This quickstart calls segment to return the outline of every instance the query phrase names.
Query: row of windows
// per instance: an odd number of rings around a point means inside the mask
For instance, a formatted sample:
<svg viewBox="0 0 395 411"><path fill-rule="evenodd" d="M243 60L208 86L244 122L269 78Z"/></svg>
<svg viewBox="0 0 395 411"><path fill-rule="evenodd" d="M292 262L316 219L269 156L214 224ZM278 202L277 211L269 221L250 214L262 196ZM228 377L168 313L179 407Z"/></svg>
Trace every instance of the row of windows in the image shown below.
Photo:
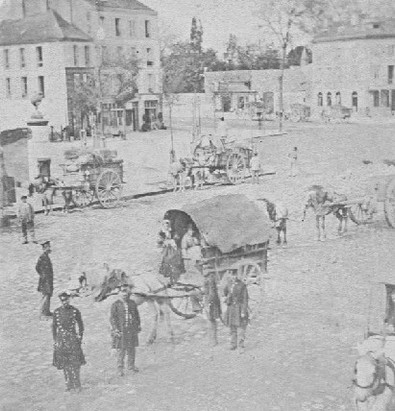
<svg viewBox="0 0 395 411"><path fill-rule="evenodd" d="M116 58L121 59L126 56L137 59L140 58L140 51L135 48L136 47L125 48L119 45L116 49ZM153 50L150 48L146 48L145 53L146 51L146 55L145 58L147 67L153 67L154 65L154 57ZM106 46L102 46L102 59L103 59L114 57L109 55L109 51Z"/></svg>
<svg viewBox="0 0 395 411"><path fill-rule="evenodd" d="M138 37L136 21L134 20L128 20L126 23L126 20L119 18L115 18L114 21L115 37L127 37L134 38ZM144 20L144 34L145 38L152 38L151 27L151 20ZM105 20L105 16L100 16L100 26L104 29Z"/></svg>
<svg viewBox="0 0 395 411"><path fill-rule="evenodd" d="M376 107L390 107L390 94L389 90L374 90L370 91L371 96L372 94L373 106Z"/></svg>
<svg viewBox="0 0 395 411"><path fill-rule="evenodd" d="M5 95L7 99L16 98L27 98L29 90L28 85L28 77L24 76L20 78L20 83L19 90L16 89L17 85L15 82L18 79L5 78ZM38 91L42 93L43 97L45 94L45 89L44 76L37 76L37 87Z"/></svg>
<svg viewBox="0 0 395 411"><path fill-rule="evenodd" d="M37 46L35 49L35 62L37 67L42 67L43 65L43 50L41 46ZM11 58L11 54L9 49L4 49L3 52L3 65L5 69L10 69L12 65ZM19 48L19 58L18 65L20 68L24 68L27 66L26 57L26 52L25 48Z"/></svg>
<svg viewBox="0 0 395 411"><path fill-rule="evenodd" d="M78 46L74 44L73 49L73 62L74 66L81 66L82 61L80 59L80 51ZM90 46L84 46L83 51L84 66L91 66Z"/></svg>
<svg viewBox="0 0 395 411"><path fill-rule="evenodd" d="M341 95L340 91L339 91L335 93L334 97L334 101L333 102L333 97L331 92L327 92L326 97L326 106L332 106L333 104L340 105L341 105L342 101ZM317 105L319 106L323 106L324 104L324 96L322 92L319 92L317 96ZM354 106L354 100L358 98L358 94L354 91L351 96L353 104Z"/></svg>

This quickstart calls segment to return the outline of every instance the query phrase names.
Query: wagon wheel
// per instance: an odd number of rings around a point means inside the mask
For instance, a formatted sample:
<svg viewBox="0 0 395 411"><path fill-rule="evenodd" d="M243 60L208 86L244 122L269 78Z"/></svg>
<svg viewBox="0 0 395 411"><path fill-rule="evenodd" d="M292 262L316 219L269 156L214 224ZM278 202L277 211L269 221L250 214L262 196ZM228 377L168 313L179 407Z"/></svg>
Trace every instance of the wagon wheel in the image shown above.
<svg viewBox="0 0 395 411"><path fill-rule="evenodd" d="M361 203L356 203L358 204L353 204L349 209L349 214L350 218L355 224L360 225L366 224L370 222L371 222L370 216L366 209L363 208L363 204Z"/></svg>
<svg viewBox="0 0 395 411"><path fill-rule="evenodd" d="M77 207L83 208L90 205L93 201L94 195L93 191L88 188L87 189L77 190L73 191L73 200Z"/></svg>
<svg viewBox="0 0 395 411"><path fill-rule="evenodd" d="M389 183L386 190L386 195L385 199L384 204L385 217L388 224L391 228L395 228L395 178L393 178Z"/></svg>
<svg viewBox="0 0 395 411"><path fill-rule="evenodd" d="M99 176L96 183L96 194L99 201L101 205L105 208L111 208L117 206L121 198L122 194L122 185L120 177L117 173L112 170L104 170Z"/></svg>
<svg viewBox="0 0 395 411"><path fill-rule="evenodd" d="M226 167L227 176L229 180L232 184L239 184L244 180L246 172L247 167L245 157L242 153L238 152L232 152L229 156L227 160Z"/></svg>
<svg viewBox="0 0 395 411"><path fill-rule="evenodd" d="M182 317L186 319L191 319L197 316L198 311L194 311L193 303L191 298L196 298L196 303L198 297L194 296L186 295L187 296L182 296L169 299L169 305L171 310L177 315Z"/></svg>

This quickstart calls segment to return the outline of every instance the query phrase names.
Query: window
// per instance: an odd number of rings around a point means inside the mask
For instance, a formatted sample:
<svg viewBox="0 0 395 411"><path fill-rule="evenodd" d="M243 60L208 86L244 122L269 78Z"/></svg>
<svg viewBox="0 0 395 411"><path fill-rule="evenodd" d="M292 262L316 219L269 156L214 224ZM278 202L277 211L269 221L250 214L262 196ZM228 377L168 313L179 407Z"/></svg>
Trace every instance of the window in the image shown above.
<svg viewBox="0 0 395 411"><path fill-rule="evenodd" d="M323 97L322 92L319 92L318 94L317 105L319 106L323 106Z"/></svg>
<svg viewBox="0 0 395 411"><path fill-rule="evenodd" d="M37 46L39 47L36 47L36 53L37 63L38 67L42 67L43 65L43 51L41 46Z"/></svg>
<svg viewBox="0 0 395 411"><path fill-rule="evenodd" d="M104 16L100 16L100 25L103 29L104 24L104 20L105 20Z"/></svg>
<svg viewBox="0 0 395 411"><path fill-rule="evenodd" d="M380 95L378 90L375 90L371 91L371 94L373 98L373 106L375 107L379 107L380 99Z"/></svg>
<svg viewBox="0 0 395 411"><path fill-rule="evenodd" d="M384 107L389 107L390 105L390 99L389 90L384 90L386 89L382 90L381 91L381 106Z"/></svg>
<svg viewBox="0 0 395 411"><path fill-rule="evenodd" d="M145 20L145 36L146 38L150 38L151 36L150 27L151 29L150 25L150 21L149 20Z"/></svg>
<svg viewBox="0 0 395 411"><path fill-rule="evenodd" d="M22 98L28 97L27 96L28 92L27 77L21 77L21 94Z"/></svg>
<svg viewBox="0 0 395 411"><path fill-rule="evenodd" d="M327 106L331 106L332 104L332 96L331 92L328 92L327 95Z"/></svg>
<svg viewBox="0 0 395 411"><path fill-rule="evenodd" d="M38 89L40 93L44 96L45 95L45 91L44 78L43 76L39 76L38 79Z"/></svg>
<svg viewBox="0 0 395 411"><path fill-rule="evenodd" d="M11 98L11 80L10 78L6 78L6 98Z"/></svg>
<svg viewBox="0 0 395 411"><path fill-rule="evenodd" d="M79 58L78 53L78 47L79 46L75 45L73 47L73 54L74 66L78 66L79 65L78 56Z"/></svg>
<svg viewBox="0 0 395 411"><path fill-rule="evenodd" d="M106 46L102 46L101 49L101 58L102 62L106 60L107 58L107 48Z"/></svg>
<svg viewBox="0 0 395 411"><path fill-rule="evenodd" d="M153 66L154 62L153 64L152 50L151 48L147 48L146 50L147 54L147 66Z"/></svg>
<svg viewBox="0 0 395 411"><path fill-rule="evenodd" d="M4 51L4 65L5 69L9 69L10 67L10 60L9 51L10 50L6 49Z"/></svg>
<svg viewBox="0 0 395 411"><path fill-rule="evenodd" d="M352 94L352 105L355 109L357 112L358 108L358 93L354 91Z"/></svg>
<svg viewBox="0 0 395 411"><path fill-rule="evenodd" d="M135 20L130 20L129 23L129 36L132 37L136 37L136 24Z"/></svg>
<svg viewBox="0 0 395 411"><path fill-rule="evenodd" d="M341 94L340 92L336 92L336 104L339 105L341 104Z"/></svg>
<svg viewBox="0 0 395 411"><path fill-rule="evenodd" d="M88 34L91 34L91 15L89 11L86 14L87 26L87 30Z"/></svg>
<svg viewBox="0 0 395 411"><path fill-rule="evenodd" d="M115 33L117 37L120 37L121 36L120 19L121 18L115 18Z"/></svg>
<svg viewBox="0 0 395 411"><path fill-rule="evenodd" d="M85 46L84 48L85 62L85 66L90 66L90 48L89 46Z"/></svg>
<svg viewBox="0 0 395 411"><path fill-rule="evenodd" d="M132 58L136 58L136 49L135 47L131 47L130 50L130 54Z"/></svg>
<svg viewBox="0 0 395 411"><path fill-rule="evenodd" d="M148 90L149 92L153 92L154 85L154 81L153 74L148 74Z"/></svg>
<svg viewBox="0 0 395 411"><path fill-rule="evenodd" d="M21 48L19 49L20 53L20 67L23 68L26 66L25 57L25 49L23 48Z"/></svg>
<svg viewBox="0 0 395 411"><path fill-rule="evenodd" d="M393 83L394 73L394 65L389 65L388 68L388 84L392 84Z"/></svg>
<svg viewBox="0 0 395 411"><path fill-rule="evenodd" d="M372 73L372 77L375 79L379 79L380 75L380 66L376 65L373 65L371 69Z"/></svg>

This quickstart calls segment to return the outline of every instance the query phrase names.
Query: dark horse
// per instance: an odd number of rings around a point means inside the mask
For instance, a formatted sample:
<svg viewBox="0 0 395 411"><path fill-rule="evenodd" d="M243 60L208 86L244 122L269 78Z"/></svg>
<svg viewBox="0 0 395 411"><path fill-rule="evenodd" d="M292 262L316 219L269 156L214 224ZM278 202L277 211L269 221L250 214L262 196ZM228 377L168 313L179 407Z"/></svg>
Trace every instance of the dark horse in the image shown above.
<svg viewBox="0 0 395 411"><path fill-rule="evenodd" d="M270 220L274 223L277 233L277 239L276 243L281 245L281 233L283 233L283 244L287 244L287 229L288 209L280 203L275 204L264 198L258 200L266 203L267 212Z"/></svg>

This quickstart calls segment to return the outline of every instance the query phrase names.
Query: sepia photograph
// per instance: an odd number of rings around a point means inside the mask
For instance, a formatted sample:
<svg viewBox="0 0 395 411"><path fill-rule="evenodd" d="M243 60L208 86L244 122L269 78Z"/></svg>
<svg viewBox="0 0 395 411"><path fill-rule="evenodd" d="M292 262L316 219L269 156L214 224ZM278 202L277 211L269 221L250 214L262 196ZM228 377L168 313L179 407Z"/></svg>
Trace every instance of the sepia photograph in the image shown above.
<svg viewBox="0 0 395 411"><path fill-rule="evenodd" d="M395 411L395 0L0 0L0 411Z"/></svg>

